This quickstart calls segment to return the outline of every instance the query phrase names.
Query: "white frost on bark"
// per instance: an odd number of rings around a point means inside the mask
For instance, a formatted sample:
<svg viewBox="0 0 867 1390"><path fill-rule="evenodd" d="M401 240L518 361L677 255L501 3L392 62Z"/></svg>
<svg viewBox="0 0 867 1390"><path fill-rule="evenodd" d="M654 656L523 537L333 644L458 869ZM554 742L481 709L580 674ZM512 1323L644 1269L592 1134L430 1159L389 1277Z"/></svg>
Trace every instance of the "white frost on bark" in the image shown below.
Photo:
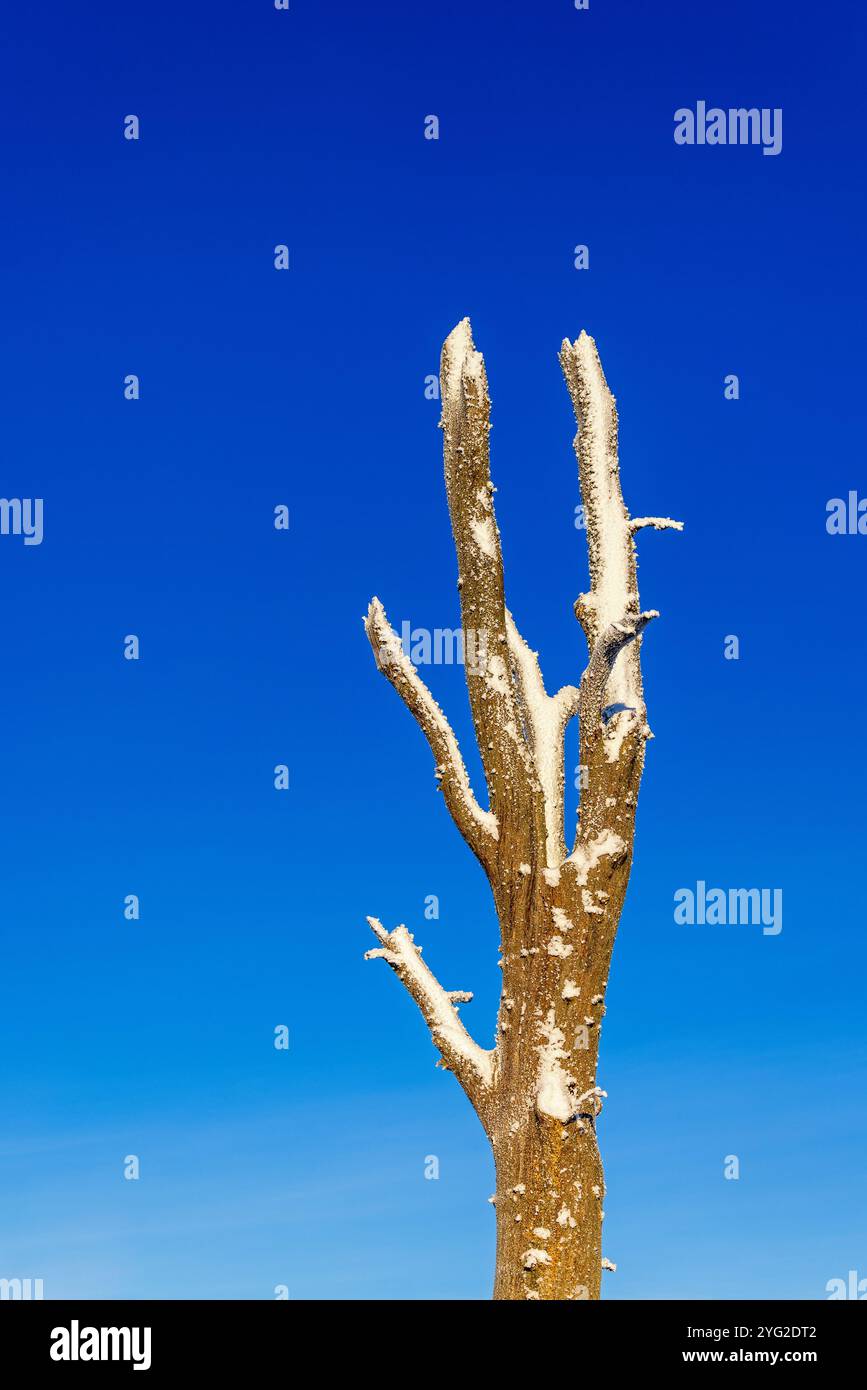
<svg viewBox="0 0 867 1390"><path fill-rule="evenodd" d="M379 666L409 707L426 737L436 760L438 777L446 800L457 824L481 857L480 847L486 838L498 839L498 822L493 813L480 807L474 796L457 740L441 708L422 680L403 648L400 638L391 626L381 603L375 596L371 601L365 621L365 628Z"/></svg>
<svg viewBox="0 0 867 1390"><path fill-rule="evenodd" d="M466 316L455 327L445 340L444 366L442 373L442 397L444 409L459 410L463 408L463 395L462 384L465 377L478 385L486 384L483 356L474 346L470 320Z"/></svg>
<svg viewBox="0 0 867 1390"><path fill-rule="evenodd" d="M575 1113L571 1089L574 1085L574 1077L565 1071L562 1064L568 1060L569 1055L565 1046L565 1036L562 1030L556 1023L553 1007L539 1024L539 1033L543 1043L538 1047L539 1061L535 1101L537 1114L565 1122Z"/></svg>
<svg viewBox="0 0 867 1390"><path fill-rule="evenodd" d="M519 632L511 614L506 610L506 634L520 701L525 719L530 752L543 795L546 833L546 866L553 869L561 865L566 855L564 832L564 741L566 727L579 708L580 692L576 686L565 686L553 697L547 695L537 654L532 651Z"/></svg>
<svg viewBox="0 0 867 1390"><path fill-rule="evenodd" d="M632 518L629 523L630 530L634 532L646 528L652 528L658 530L669 529L683 531L683 522L677 521L670 518L648 516L646 517Z"/></svg>
<svg viewBox="0 0 867 1390"><path fill-rule="evenodd" d="M552 1262L551 1257L546 1251L539 1249L531 1249L523 1253L522 1260L522 1265L525 1270L531 1270L540 1265L551 1265Z"/></svg>
<svg viewBox="0 0 867 1390"><path fill-rule="evenodd" d="M627 852L627 846L624 840L611 829L602 830L591 842L577 844L567 862L575 867L576 873L579 886L586 886L589 875L603 857L615 858Z"/></svg>
<svg viewBox="0 0 867 1390"><path fill-rule="evenodd" d="M404 925L400 925L390 932L386 931L378 919L368 916L367 921L381 945L365 953L365 959L384 959L392 968L417 1004L430 1030L433 1039L448 1065L466 1081L468 1067L487 1089L493 1084L496 1051L486 1051L472 1039L458 1016L453 1000L465 1002L473 996L464 991L446 991L421 958L421 951Z"/></svg>
<svg viewBox="0 0 867 1390"><path fill-rule="evenodd" d="M583 331L574 342L563 341L560 359L573 402L578 428L575 443L586 522L591 588L576 601L576 613L583 626L591 652L591 665L597 657L597 644L610 645L610 659L604 682L604 706L612 710L613 725L606 740L606 756L611 762L618 759L628 728L647 725L641 680L638 637L650 614L639 614L634 533L647 525L660 529L682 529L682 524L660 516L630 520L621 491L618 457L618 422L615 400L607 384L593 339ZM624 642L610 644L618 632L623 632Z"/></svg>
<svg viewBox="0 0 867 1390"><path fill-rule="evenodd" d="M562 936L556 935L549 939L546 949L549 956L565 959L573 953L573 945L564 943Z"/></svg>
<svg viewBox="0 0 867 1390"><path fill-rule="evenodd" d="M444 476L457 560L462 622L465 633L475 632L477 644L484 643L484 661L465 665L468 694L479 751L486 778L490 809L497 819L501 839L506 839L515 822L524 818L532 798L530 753L520 733L515 690L509 668L501 546L494 511L489 452L491 406L483 357L474 347L469 319L463 319L446 338L441 357L441 382Z"/></svg>
<svg viewBox="0 0 867 1390"><path fill-rule="evenodd" d="M641 713L641 729L646 729L646 713L642 696L640 704L624 705L617 699L611 677L618 665L620 654L635 641L650 621L659 616L657 609L628 615L609 625L596 640L591 653L590 660L581 680L579 707L582 722L587 730L595 727L604 719L606 707L616 720L621 713L633 718ZM607 761L614 761L619 754L623 734L629 726L628 719L620 718L612 736L606 736L605 748ZM636 660L636 689L641 692L640 671ZM624 662L620 660L619 669L624 670ZM632 695L632 699L638 700L638 695Z"/></svg>
<svg viewBox="0 0 867 1390"><path fill-rule="evenodd" d="M573 400L578 427L576 442L586 519L591 585L590 593L581 596L596 639L611 624L619 620L636 605L633 555L628 516L623 500L618 469L618 426L615 402L605 379L594 340L583 331L574 343L564 340L561 351L561 360ZM625 698L631 689L625 681L621 687Z"/></svg>

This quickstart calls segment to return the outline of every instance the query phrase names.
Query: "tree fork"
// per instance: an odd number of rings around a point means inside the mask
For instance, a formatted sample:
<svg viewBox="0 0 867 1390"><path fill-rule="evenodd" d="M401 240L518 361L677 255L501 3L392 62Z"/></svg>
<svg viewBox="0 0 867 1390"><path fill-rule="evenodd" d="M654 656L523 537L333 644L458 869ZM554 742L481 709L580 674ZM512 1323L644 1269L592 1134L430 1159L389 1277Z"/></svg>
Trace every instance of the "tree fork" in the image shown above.
<svg viewBox="0 0 867 1390"><path fill-rule="evenodd" d="M559 355L579 426L575 444L587 530L590 588L574 604L590 650L580 682L548 696L536 654L526 644L505 604L502 557L489 466L490 405L485 367L465 318L445 341L440 369L446 489L457 555L463 631L474 633L477 660L465 667L473 723L487 786L488 810L475 799L453 729L404 651L377 598L372 601L364 624L379 666L416 718L434 754L436 778L452 817L488 875L500 924L503 980L495 1048L486 1051L471 1038L457 1009L472 996L463 990L445 991L421 959L421 949L402 925L388 933L374 917L368 920L380 944L366 955L386 960L417 1003L445 1068L454 1072L480 1117L493 1148L496 1170L497 1257L494 1298L508 1300L597 1299L603 1268L614 1268L602 1250L604 1180L596 1129L606 1095L596 1083L600 1036L612 950L631 868L636 808L648 728L640 671L641 634L656 611L641 612L636 581L635 534L644 529L682 529L682 524L663 517L629 518L620 489L616 410L593 340L583 333ZM564 816L564 740L569 721L579 717L581 784L579 815L571 850L567 847Z"/></svg>

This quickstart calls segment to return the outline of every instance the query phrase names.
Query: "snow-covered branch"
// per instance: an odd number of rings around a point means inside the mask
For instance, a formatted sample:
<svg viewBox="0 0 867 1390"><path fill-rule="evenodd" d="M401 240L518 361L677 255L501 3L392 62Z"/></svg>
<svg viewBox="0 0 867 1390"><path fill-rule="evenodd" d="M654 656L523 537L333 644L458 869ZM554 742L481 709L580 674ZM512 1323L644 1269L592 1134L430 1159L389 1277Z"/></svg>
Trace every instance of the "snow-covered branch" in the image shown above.
<svg viewBox="0 0 867 1390"><path fill-rule="evenodd" d="M663 517L639 517L630 519L629 528L633 533L646 528L652 528L658 530L670 529L679 531L683 531L683 522Z"/></svg>
<svg viewBox="0 0 867 1390"><path fill-rule="evenodd" d="M593 339L583 331L575 342L563 341L560 358L578 425L575 444L587 532L590 590L577 599L574 610L587 638L590 655L580 686L580 765L587 769L587 781L582 788L580 820L576 835L575 854L609 830L613 822L623 826L634 816L635 798L641 774L644 741L652 736L647 723L640 664L641 633L656 611L641 612L637 586L635 537L642 528L681 530L683 524L666 517L647 516L631 519L622 497L618 455L618 420L615 400L609 389Z"/></svg>
<svg viewBox="0 0 867 1390"><path fill-rule="evenodd" d="M576 686L565 686L553 697L547 695L537 655L529 647L517 629L511 614L506 611L507 638L520 705L531 754L544 800L546 843L545 863L550 869L559 866L566 857L563 814L564 802L564 738L566 726L579 709L580 691Z"/></svg>
<svg viewBox="0 0 867 1390"><path fill-rule="evenodd" d="M367 921L381 945L365 953L365 959L383 958L392 968L418 1006L429 1028L434 1042L448 1068L454 1071L477 1108L485 1092L490 1092L494 1082L496 1052L483 1050L470 1036L459 1017L455 1003L468 1001L473 996L465 991L445 991L422 960L421 951L404 925L400 925L390 932L386 931L378 919L368 916Z"/></svg>
<svg viewBox="0 0 867 1390"><path fill-rule="evenodd" d="M617 762L629 731L646 725L637 636L644 625L638 599L633 531L621 491L618 456L618 422L615 400L607 384L594 341L583 331L575 342L563 341L560 358L578 425L575 443L587 533L591 590L579 598L574 609L587 638L591 658L582 684L581 763L593 762L591 743L597 739L602 692L615 724L605 733L605 759Z"/></svg>
<svg viewBox="0 0 867 1390"><path fill-rule="evenodd" d="M483 864L488 861L491 846L498 838L497 817L479 806L474 796L457 740L442 710L420 677L414 665L404 651L399 637L390 624L380 601L375 596L371 601L365 621L365 629L379 667L406 704L427 739L435 758L437 779L452 817L466 840Z"/></svg>
<svg viewBox="0 0 867 1390"><path fill-rule="evenodd" d="M607 385L594 340L583 331L574 343L564 340L559 358L569 389L578 426L575 444L586 524L591 590L579 600L581 615L591 649L600 635L625 614L637 609L635 558L628 515L621 492L618 461L618 424L615 400Z"/></svg>
<svg viewBox="0 0 867 1390"><path fill-rule="evenodd" d="M483 357L474 347L469 319L461 320L444 342L441 363L442 419L446 489L458 564L460 597L465 644L470 633L482 658L465 668L470 704L492 810L500 824L526 822L533 793L529 755L519 727L508 652L500 539L495 517L489 465L490 403Z"/></svg>

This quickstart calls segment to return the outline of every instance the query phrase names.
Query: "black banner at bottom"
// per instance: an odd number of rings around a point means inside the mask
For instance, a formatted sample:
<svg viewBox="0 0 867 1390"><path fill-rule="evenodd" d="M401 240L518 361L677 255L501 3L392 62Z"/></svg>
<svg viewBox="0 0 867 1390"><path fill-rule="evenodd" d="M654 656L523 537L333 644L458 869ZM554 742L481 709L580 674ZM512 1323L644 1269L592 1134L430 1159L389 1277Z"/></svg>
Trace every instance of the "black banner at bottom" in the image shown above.
<svg viewBox="0 0 867 1390"><path fill-rule="evenodd" d="M865 1327L860 1311L841 1302L670 1301L577 1303L508 1305L479 1302L390 1302L114 1301L0 1302L0 1361L7 1384L11 1373L55 1377L135 1374L155 1380L191 1371L199 1383L250 1368L285 1376L299 1356L320 1358L332 1375L345 1365L348 1373L381 1372L386 1361L406 1379L410 1366L393 1359L401 1344L413 1352L414 1373L421 1380L452 1360L461 1360L469 1336L490 1371L505 1363L515 1370L514 1355L535 1349L542 1365L549 1352L564 1368L606 1372L638 1364L650 1375L677 1367L760 1365L773 1369L800 1364L828 1373L857 1363ZM506 1306L513 1310L508 1323L503 1322Z"/></svg>

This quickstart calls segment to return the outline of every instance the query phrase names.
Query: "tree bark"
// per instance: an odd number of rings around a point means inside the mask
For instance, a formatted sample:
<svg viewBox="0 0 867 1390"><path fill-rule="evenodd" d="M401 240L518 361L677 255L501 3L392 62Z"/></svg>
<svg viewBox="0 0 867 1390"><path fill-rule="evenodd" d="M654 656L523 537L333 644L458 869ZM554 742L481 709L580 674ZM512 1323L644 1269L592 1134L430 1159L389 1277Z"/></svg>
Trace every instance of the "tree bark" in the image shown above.
<svg viewBox="0 0 867 1390"><path fill-rule="evenodd" d="M615 821L617 833L595 842L612 852L567 862L558 871L544 870L537 878L525 876L503 926L503 986L498 1021L496 1093L484 1122L492 1144L496 1166L497 1259L494 1295L496 1299L598 1299L603 1259L602 1232L604 1177L595 1128L606 1096L597 1085L597 1066L612 948L628 879L632 825L628 814Z"/></svg>
<svg viewBox="0 0 867 1390"><path fill-rule="evenodd" d="M457 1009L471 994L444 990L421 960L421 951L403 926L387 933L376 919L368 919L380 945L367 955L386 959L418 1004L446 1069L454 1071L480 1117L493 1149L496 1167L497 1255L494 1298L505 1300L597 1299L606 1260L602 1246L604 1181L596 1128L606 1095L596 1083L601 1028L613 945L631 868L638 791L649 737L639 663L640 636L656 611L642 612L638 601L634 536L641 528L680 529L680 523L657 517L630 519L621 496L617 455L617 413L591 338L564 343L560 358L579 424L576 447L587 528L591 586L574 604L590 650L580 684L547 696L537 657L524 642L505 604L501 550L488 463L489 402L484 364L465 319L445 341L441 371L446 486L457 552L463 628L483 657L465 670L473 719L488 790L489 810L477 804L452 728L414 668L375 598L365 623L379 666L417 719L435 755L437 780L454 820L488 874L500 925L502 984L495 1049L483 1050L467 1033ZM564 735L576 713L580 728L581 796L573 848L567 849L564 819Z"/></svg>

